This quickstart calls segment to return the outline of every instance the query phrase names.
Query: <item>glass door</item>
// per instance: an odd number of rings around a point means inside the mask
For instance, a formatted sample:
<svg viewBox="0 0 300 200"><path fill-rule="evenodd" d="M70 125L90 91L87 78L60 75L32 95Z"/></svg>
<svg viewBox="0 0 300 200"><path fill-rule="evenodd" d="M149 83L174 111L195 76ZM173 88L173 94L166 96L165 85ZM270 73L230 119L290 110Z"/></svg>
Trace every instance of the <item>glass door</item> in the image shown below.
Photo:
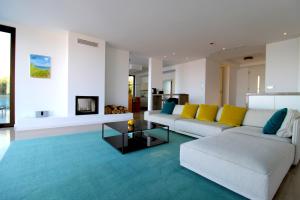
<svg viewBox="0 0 300 200"><path fill-rule="evenodd" d="M14 127L14 76L15 54L15 28L2 25L0 25L0 127Z"/></svg>

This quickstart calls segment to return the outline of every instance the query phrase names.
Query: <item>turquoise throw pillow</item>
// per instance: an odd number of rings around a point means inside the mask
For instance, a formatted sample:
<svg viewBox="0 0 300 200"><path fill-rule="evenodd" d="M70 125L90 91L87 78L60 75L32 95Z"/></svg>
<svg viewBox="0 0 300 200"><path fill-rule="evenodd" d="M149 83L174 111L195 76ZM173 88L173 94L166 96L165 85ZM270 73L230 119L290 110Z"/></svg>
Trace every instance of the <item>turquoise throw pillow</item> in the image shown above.
<svg viewBox="0 0 300 200"><path fill-rule="evenodd" d="M173 102L165 102L163 106L163 110L162 108L161 113L168 114L172 114L175 107L175 103Z"/></svg>
<svg viewBox="0 0 300 200"><path fill-rule="evenodd" d="M280 128L287 114L287 108L285 108L280 110L279 110L272 115L272 116L267 122L263 129L263 133L266 134L273 134L273 135L277 133L277 132Z"/></svg>

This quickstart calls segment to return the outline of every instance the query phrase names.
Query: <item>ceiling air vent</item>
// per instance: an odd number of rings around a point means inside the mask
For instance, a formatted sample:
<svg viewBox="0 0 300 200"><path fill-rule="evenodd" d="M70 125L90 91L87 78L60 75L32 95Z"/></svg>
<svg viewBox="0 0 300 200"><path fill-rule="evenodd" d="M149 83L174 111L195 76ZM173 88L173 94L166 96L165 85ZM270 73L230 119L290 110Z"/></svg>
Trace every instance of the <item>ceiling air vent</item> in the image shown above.
<svg viewBox="0 0 300 200"><path fill-rule="evenodd" d="M98 47L98 43L86 40L82 39L78 38L80 39L77 39L77 41L80 45L81 44L94 47Z"/></svg>

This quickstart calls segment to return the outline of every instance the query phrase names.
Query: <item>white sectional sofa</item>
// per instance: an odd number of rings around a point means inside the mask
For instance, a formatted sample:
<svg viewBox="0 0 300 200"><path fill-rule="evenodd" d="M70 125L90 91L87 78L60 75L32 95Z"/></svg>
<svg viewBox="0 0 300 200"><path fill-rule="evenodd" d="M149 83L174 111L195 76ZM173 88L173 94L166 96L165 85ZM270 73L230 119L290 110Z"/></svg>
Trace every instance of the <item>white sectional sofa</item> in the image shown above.
<svg viewBox="0 0 300 200"><path fill-rule="evenodd" d="M195 120L187 120L180 118L179 111L183 106L177 106L172 116L168 116L161 114L157 111L145 113L145 119L156 122L168 124L172 130L192 136L197 137L198 139L182 144L180 148L180 164L185 167L217 183L250 199L272 199L292 164L296 165L299 161L300 153L300 118L293 119L292 137L288 138L280 137L276 135L266 135L262 133L262 128L275 111L271 110L248 110L245 116L242 126L236 127L221 126L217 122L211 123ZM220 109L215 121L219 121L222 110Z"/></svg>
<svg viewBox="0 0 300 200"><path fill-rule="evenodd" d="M216 122L213 123L201 121L194 119L184 119L180 117L180 115L183 109L183 105L176 105L172 114L173 115L171 115L160 113L160 110L152 111L146 111L144 114L145 121L146 120L167 125L169 126L170 130L180 133L199 138L200 137L210 136L214 136L219 134L223 131L227 129L232 127L224 125L219 124L217 123L220 119L222 111L222 108L219 109L216 119Z"/></svg>

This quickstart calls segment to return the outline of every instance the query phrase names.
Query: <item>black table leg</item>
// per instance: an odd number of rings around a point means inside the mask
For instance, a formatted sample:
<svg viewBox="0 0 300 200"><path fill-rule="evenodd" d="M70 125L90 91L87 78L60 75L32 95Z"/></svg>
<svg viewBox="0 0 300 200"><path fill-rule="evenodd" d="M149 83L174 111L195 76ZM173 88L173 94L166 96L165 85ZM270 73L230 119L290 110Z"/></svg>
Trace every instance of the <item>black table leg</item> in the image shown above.
<svg viewBox="0 0 300 200"><path fill-rule="evenodd" d="M122 134L122 154L124 154L124 134Z"/></svg>
<svg viewBox="0 0 300 200"><path fill-rule="evenodd" d="M168 129L167 136L167 143L169 143L169 125L168 127L167 131Z"/></svg>
<svg viewBox="0 0 300 200"><path fill-rule="evenodd" d="M102 122L102 138L104 138L104 124Z"/></svg>

